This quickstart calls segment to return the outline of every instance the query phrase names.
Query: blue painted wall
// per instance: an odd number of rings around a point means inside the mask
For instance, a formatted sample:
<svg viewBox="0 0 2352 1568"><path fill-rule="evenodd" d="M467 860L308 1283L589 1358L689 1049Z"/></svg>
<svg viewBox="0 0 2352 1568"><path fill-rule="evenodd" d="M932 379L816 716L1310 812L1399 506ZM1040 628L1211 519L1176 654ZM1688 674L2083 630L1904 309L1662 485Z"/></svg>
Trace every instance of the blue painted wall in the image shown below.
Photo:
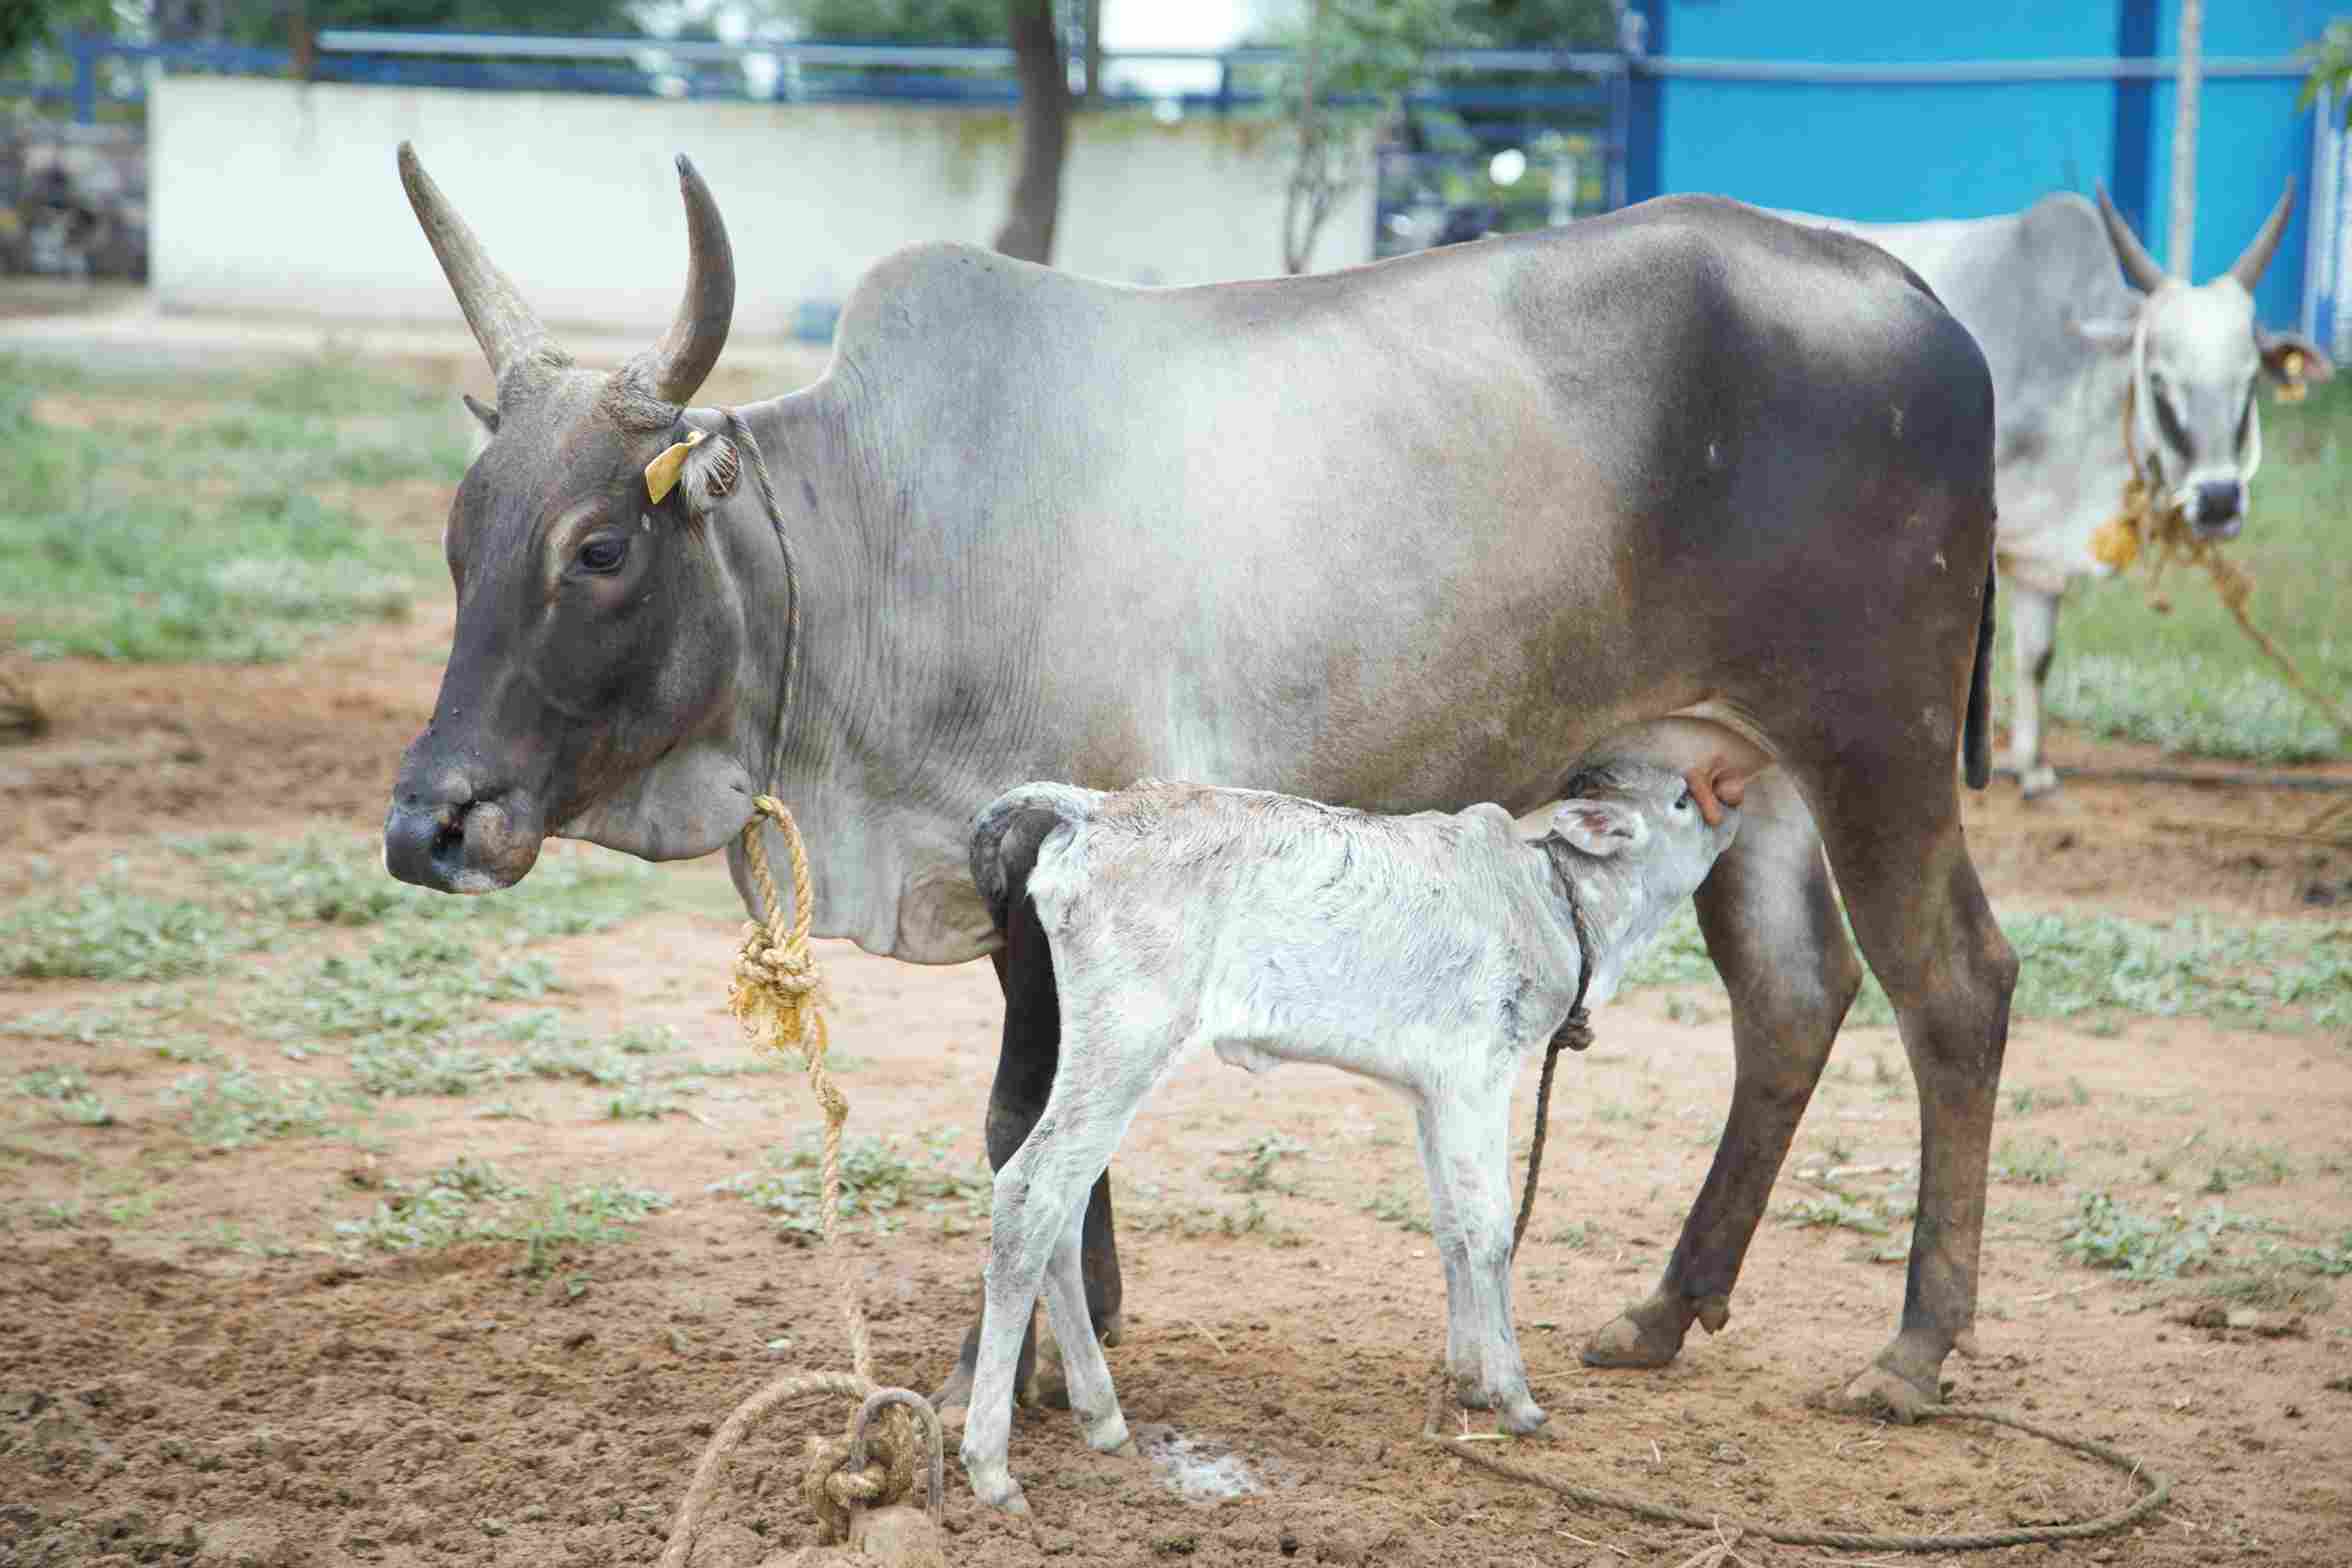
<svg viewBox="0 0 2352 1568"><path fill-rule="evenodd" d="M1634 197L1673 191L1712 191L1767 205L1875 221L1987 216L2020 209L2056 189L2088 193L2103 180L2160 261L2168 239L2173 86L2096 81L1891 86L1666 79L1654 80L1638 98L1628 177ZM1985 0L1962 12L1870 0L1636 0L1649 25L1649 52L1671 58L1854 64L2170 56L2178 38L2178 0L2102 0L2058 6L2039 0ZM2257 228L2290 172L2303 183L2294 222L2257 296L2264 321L2291 326L2301 309L2312 120L2294 109L2299 79L2207 79L2202 104L2194 275L2201 280L2230 264ZM2317 36L2338 0L2260 0L2245 6L2207 5L2204 47L2207 57L2285 57Z"/></svg>

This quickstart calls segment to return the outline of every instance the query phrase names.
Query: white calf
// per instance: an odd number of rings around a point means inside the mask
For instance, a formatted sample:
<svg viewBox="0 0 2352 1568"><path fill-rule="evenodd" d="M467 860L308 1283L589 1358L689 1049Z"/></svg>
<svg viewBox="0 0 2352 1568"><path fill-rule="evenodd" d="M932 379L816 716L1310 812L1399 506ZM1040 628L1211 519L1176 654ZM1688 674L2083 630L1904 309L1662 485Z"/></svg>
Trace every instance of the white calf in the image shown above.
<svg viewBox="0 0 2352 1568"><path fill-rule="evenodd" d="M1125 1449L1128 1432L1088 1316L1079 1264L1085 1200L1149 1092L1199 1046L1254 1072L1284 1061L1323 1063L1374 1077L1412 1098L1448 1293L1447 1363L1464 1404L1498 1410L1508 1431L1531 1432L1547 1418L1530 1397L1510 1310L1509 1102L1518 1065L1563 1025L1589 969L1588 1001L1607 1000L1633 954L1697 887L1736 829L1736 811L1711 828L1682 776L1642 763L1585 769L1541 839L1523 840L1500 806L1387 818L1269 793L1147 782L1116 793L1036 783L1003 794L975 819L972 870L1000 923L1025 891L1047 936L1062 1014L1057 1072L1041 1119L995 1179L984 1319L961 1456L983 1501L1026 1511L1006 1458L1017 1355L1041 1288L1063 1357L1071 1406L1091 1447Z"/></svg>

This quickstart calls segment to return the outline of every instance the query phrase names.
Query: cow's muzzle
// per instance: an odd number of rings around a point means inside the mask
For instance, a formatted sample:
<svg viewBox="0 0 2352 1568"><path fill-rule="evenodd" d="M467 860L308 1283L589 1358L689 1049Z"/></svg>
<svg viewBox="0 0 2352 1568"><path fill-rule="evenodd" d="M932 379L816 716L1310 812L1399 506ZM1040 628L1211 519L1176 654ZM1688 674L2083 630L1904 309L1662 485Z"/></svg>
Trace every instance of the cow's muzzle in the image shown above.
<svg viewBox="0 0 2352 1568"><path fill-rule="evenodd" d="M511 886L532 870L545 835L541 815L516 796L435 800L404 792L396 795L387 817L384 834L384 864L391 875L402 881L451 893L480 894Z"/></svg>
<svg viewBox="0 0 2352 1568"><path fill-rule="evenodd" d="M2245 488L2239 480L2232 478L2200 482L2194 488L2194 502L2190 510L2190 521L2199 538L2223 540L2235 537L2243 526Z"/></svg>

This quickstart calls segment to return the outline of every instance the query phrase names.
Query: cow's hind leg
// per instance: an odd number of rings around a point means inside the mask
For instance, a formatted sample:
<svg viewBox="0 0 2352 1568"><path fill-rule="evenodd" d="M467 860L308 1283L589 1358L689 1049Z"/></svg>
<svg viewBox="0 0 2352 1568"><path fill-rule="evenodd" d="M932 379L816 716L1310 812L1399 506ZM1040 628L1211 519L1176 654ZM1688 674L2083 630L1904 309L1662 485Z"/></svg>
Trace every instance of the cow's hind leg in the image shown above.
<svg viewBox="0 0 2352 1568"><path fill-rule="evenodd" d="M1086 1221L1084 1212L1073 1214L1049 1265L1045 1296L1049 1325L1064 1359L1067 1399L1086 1442L1097 1451L1135 1454L1102 1349L1093 1331L1082 1268L1082 1239Z"/></svg>
<svg viewBox="0 0 2352 1568"><path fill-rule="evenodd" d="M2018 962L1991 911L1965 847L1951 757L1939 748L1905 766L1847 767L1815 790L1828 855L1864 954L1894 1004L1918 1092L1922 1135L1917 1211L1899 1334L1845 1390L1848 1402L1908 1420L1938 1397L1941 1366L1951 1349L1972 1350L1991 1132Z"/></svg>
<svg viewBox="0 0 2352 1568"><path fill-rule="evenodd" d="M2054 769L2041 758L2041 730L2046 681L2054 652L2059 595L2012 583L2006 604L2012 621L2016 669L2012 715L2012 758L2024 797L2031 799L2056 791L2059 783Z"/></svg>
<svg viewBox="0 0 2352 1568"><path fill-rule="evenodd" d="M1049 947L1030 900L1016 889L1005 947L993 957L1006 1005L1000 1054L985 1124L985 1147L992 1170L1000 1170L1010 1161L1036 1123L1050 1093L1059 1061L1060 1023L1059 1000ZM1096 1182L1086 1207L1082 1275L1097 1336L1103 1345L1116 1346L1120 1336L1121 1281L1114 1240L1108 1173ZM932 1399L942 1411L964 1406L970 1395L982 1330L976 1320L965 1337L956 1365ZM1046 1402L1053 1390L1041 1387L1034 1325L1024 1329L1016 1384L1023 1403Z"/></svg>
<svg viewBox="0 0 2352 1568"><path fill-rule="evenodd" d="M1730 994L1736 1067L1732 1104L1714 1160L1656 1290L1595 1333L1582 1350L1587 1364L1610 1367L1659 1367L1677 1356L1693 1320L1715 1333L1728 1321L1728 1300L1783 1161L1861 976L1831 888L1814 824L1793 783L1777 769L1749 785L1738 836L1696 896L1701 929Z"/></svg>

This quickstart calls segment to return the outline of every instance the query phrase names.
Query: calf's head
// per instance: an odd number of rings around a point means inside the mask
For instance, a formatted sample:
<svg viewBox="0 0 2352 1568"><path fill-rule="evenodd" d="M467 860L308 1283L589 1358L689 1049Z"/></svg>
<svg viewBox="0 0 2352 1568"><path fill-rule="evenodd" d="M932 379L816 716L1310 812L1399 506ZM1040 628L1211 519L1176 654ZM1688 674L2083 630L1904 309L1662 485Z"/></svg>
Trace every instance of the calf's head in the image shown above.
<svg viewBox="0 0 2352 1568"><path fill-rule="evenodd" d="M2316 345L2296 334L2268 332L2255 321L2252 292L2277 249L2293 205L2292 178L2265 223L2228 272L2198 286L2168 276L2154 262L2101 188L2097 204L2117 261L2131 284L2145 295L2132 322L2095 324L2086 329L2093 338L2130 347L2133 385L2133 439L2145 480L2159 503L2178 510L2201 538L2227 539L2241 530L2247 509L2247 490L2262 457L2256 382L2265 375L2292 386L2329 377L2333 367Z"/></svg>
<svg viewBox="0 0 2352 1568"><path fill-rule="evenodd" d="M708 189L686 159L678 160L691 246L685 299L662 342L610 375L576 369L403 144L398 167L413 207L497 380L495 409L466 400L492 434L458 488L445 529L445 551L458 602L454 641L431 720L404 755L385 826L385 866L400 880L465 894L506 887L528 873L549 833L586 839L649 858L687 857L717 849L746 819L752 788L734 695L744 677L745 618L714 519L687 498L708 499L708 486L648 484L647 465L688 435L682 411L718 358L729 329L735 284L728 238Z"/></svg>
<svg viewBox="0 0 2352 1568"><path fill-rule="evenodd" d="M1555 810L1550 827L1537 843L1572 890L1585 915L1589 1001L1598 1004L1613 995L1626 966L1705 880L1715 861L1737 835L1745 777L1710 770L1700 779L1646 762L1605 761L1585 765L1567 783L1567 797Z"/></svg>

